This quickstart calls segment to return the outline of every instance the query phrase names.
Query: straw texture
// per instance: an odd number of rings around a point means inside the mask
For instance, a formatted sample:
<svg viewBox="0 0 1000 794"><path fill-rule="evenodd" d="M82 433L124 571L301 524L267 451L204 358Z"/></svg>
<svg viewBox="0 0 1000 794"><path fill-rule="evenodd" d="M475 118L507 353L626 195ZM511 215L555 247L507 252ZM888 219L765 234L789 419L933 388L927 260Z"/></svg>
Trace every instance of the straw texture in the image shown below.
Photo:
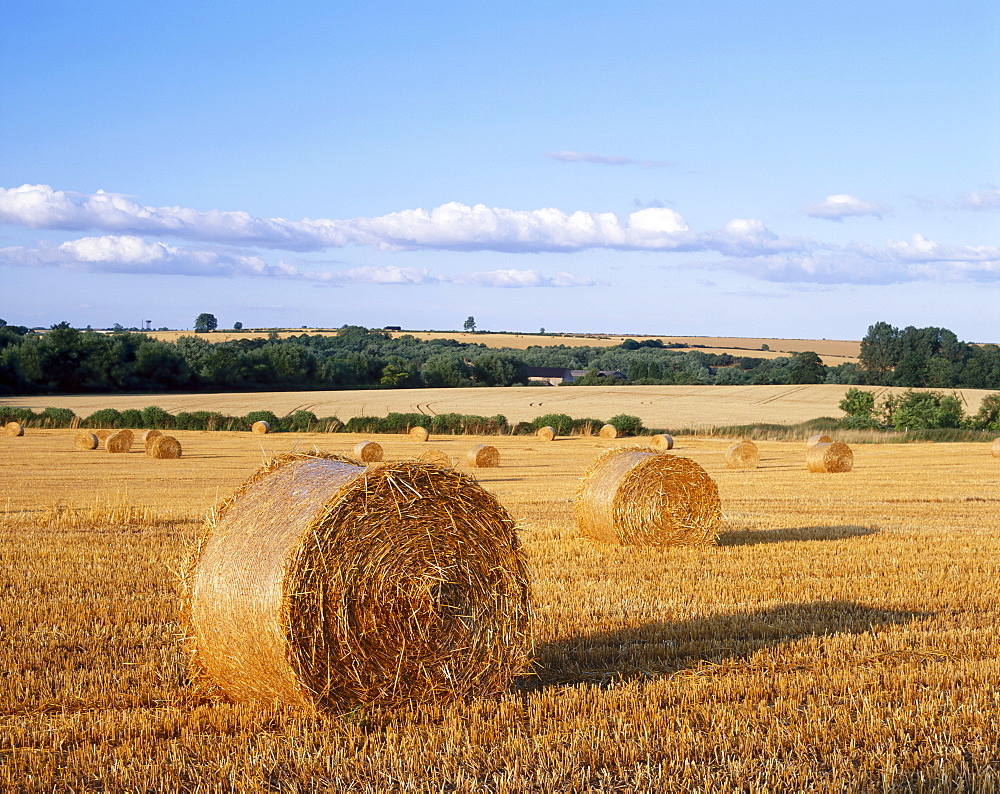
<svg viewBox="0 0 1000 794"><path fill-rule="evenodd" d="M613 425L609 424L604 424L601 428L598 435L602 438L612 439L617 438L618 434L617 428Z"/></svg>
<svg viewBox="0 0 1000 794"><path fill-rule="evenodd" d="M97 438L102 446L105 440L116 432L118 432L112 429L101 428L103 429L96 429L92 431Z"/></svg>
<svg viewBox="0 0 1000 794"><path fill-rule="evenodd" d="M429 437L429 433L426 428L419 426L415 426L410 429L408 434L411 441L422 443L428 441Z"/></svg>
<svg viewBox="0 0 1000 794"><path fill-rule="evenodd" d="M500 463L500 453L495 447L488 445L477 445L468 451L467 456L467 462L470 467L477 468L492 468L499 467Z"/></svg>
<svg viewBox="0 0 1000 794"><path fill-rule="evenodd" d="M363 463L373 463L383 461L383 448L377 442L367 441L361 441L354 447L353 454L355 458Z"/></svg>
<svg viewBox="0 0 1000 794"><path fill-rule="evenodd" d="M672 449L674 445L674 440L672 436L668 434L655 434L650 440L650 447L657 451L667 451Z"/></svg>
<svg viewBox="0 0 1000 794"><path fill-rule="evenodd" d="M24 429L22 425L15 421L9 421L4 427L6 434L13 437L19 437L24 435Z"/></svg>
<svg viewBox="0 0 1000 794"><path fill-rule="evenodd" d="M721 519L721 505L716 484L703 468L690 459L663 453L655 453L644 447L625 447L607 452L597 457L585 473L574 504L578 527L585 537L613 544L671 546L713 544Z"/></svg>
<svg viewBox="0 0 1000 794"><path fill-rule="evenodd" d="M129 452L134 441L134 435L130 429L122 429L108 436L104 441L104 446L108 453L125 453Z"/></svg>
<svg viewBox="0 0 1000 794"><path fill-rule="evenodd" d="M807 441L807 447L811 448L822 443L832 443L833 441L832 437L826 434L816 434L811 436Z"/></svg>
<svg viewBox="0 0 1000 794"><path fill-rule="evenodd" d="M757 445L752 441L748 440L744 440L729 447L725 454L725 463L728 468L737 469L756 469L759 464L759 451Z"/></svg>
<svg viewBox="0 0 1000 794"><path fill-rule="evenodd" d="M1000 458L1000 438L996 438L992 444L991 449L991 453L993 457Z"/></svg>
<svg viewBox="0 0 1000 794"><path fill-rule="evenodd" d="M94 450L98 448L99 444L99 438L93 433L84 431L77 434L74 439L74 447L79 450Z"/></svg>
<svg viewBox="0 0 1000 794"><path fill-rule="evenodd" d="M808 471L816 473L839 473L850 472L853 467L853 454L849 446L841 442L816 444L807 451L807 465Z"/></svg>
<svg viewBox="0 0 1000 794"><path fill-rule="evenodd" d="M164 435L153 437L146 446L146 454L153 458L160 459L176 459L182 457L182 448L180 443L175 437Z"/></svg>
<svg viewBox="0 0 1000 794"><path fill-rule="evenodd" d="M512 519L492 496L466 475L413 462L386 463L366 468L334 455L290 453L268 462L219 507L186 580L189 626L196 668L236 701L280 702L311 708L346 708L359 703L396 704L413 701L438 701L503 692L526 663L529 644L528 577Z"/></svg>
<svg viewBox="0 0 1000 794"><path fill-rule="evenodd" d="M140 438L144 447L148 447L150 441L154 438L163 435L162 431L158 429L147 429L142 434Z"/></svg>
<svg viewBox="0 0 1000 794"><path fill-rule="evenodd" d="M553 441L556 435L555 429L550 426L546 426L536 430L536 435L539 440L547 442Z"/></svg>
<svg viewBox="0 0 1000 794"><path fill-rule="evenodd" d="M421 453L417 460L421 462L451 468L454 464L450 457L444 452L438 449L428 449Z"/></svg>
<svg viewBox="0 0 1000 794"><path fill-rule="evenodd" d="M253 423L251 427L252 432L258 434L266 434L270 432L270 425L267 421L260 420Z"/></svg>

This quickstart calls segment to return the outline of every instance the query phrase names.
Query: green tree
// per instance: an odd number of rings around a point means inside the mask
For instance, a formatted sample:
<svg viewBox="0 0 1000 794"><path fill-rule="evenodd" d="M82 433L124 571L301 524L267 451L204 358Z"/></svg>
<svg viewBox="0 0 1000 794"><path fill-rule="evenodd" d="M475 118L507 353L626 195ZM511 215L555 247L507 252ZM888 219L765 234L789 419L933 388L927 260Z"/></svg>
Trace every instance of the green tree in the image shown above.
<svg viewBox="0 0 1000 794"><path fill-rule="evenodd" d="M839 408L849 416L868 419L874 417L875 399L873 393L856 388L852 388L847 391L844 398L839 402Z"/></svg>
<svg viewBox="0 0 1000 794"><path fill-rule="evenodd" d="M900 396L887 398L882 406L882 411L888 422L898 430L934 428L956 428L961 426L964 416L961 403L957 395L946 395L940 392L926 391L918 392L909 390Z"/></svg>
<svg viewBox="0 0 1000 794"><path fill-rule="evenodd" d="M475 332L476 328L476 323L474 317L470 315L465 321L463 325L464 330L470 332Z"/></svg>
<svg viewBox="0 0 1000 794"><path fill-rule="evenodd" d="M866 372L872 383L879 385L888 385L892 371L896 366L901 353L898 329L884 322L879 322L869 327L865 337L861 340L859 360L860 367Z"/></svg>
<svg viewBox="0 0 1000 794"><path fill-rule="evenodd" d="M194 328L195 332L202 333L214 330L218 327L218 322L215 316L209 313L202 313L196 318Z"/></svg>
<svg viewBox="0 0 1000 794"><path fill-rule="evenodd" d="M791 384L813 384L826 382L827 369L818 354L812 351L804 351L793 356L789 374Z"/></svg>
<svg viewBox="0 0 1000 794"><path fill-rule="evenodd" d="M978 412L972 419L972 426L978 429L1000 430L1000 393L994 393L985 396L982 400Z"/></svg>
<svg viewBox="0 0 1000 794"><path fill-rule="evenodd" d="M235 322L233 328L237 331L241 331L243 328L243 323L241 322Z"/></svg>

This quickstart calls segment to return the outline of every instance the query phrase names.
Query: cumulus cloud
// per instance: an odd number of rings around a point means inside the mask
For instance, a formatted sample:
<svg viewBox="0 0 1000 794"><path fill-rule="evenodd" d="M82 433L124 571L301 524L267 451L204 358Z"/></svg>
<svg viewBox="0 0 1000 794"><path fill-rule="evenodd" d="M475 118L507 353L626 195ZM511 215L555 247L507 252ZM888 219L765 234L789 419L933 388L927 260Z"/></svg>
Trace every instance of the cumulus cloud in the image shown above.
<svg viewBox="0 0 1000 794"><path fill-rule="evenodd" d="M804 210L805 214L813 217L840 222L844 217L873 216L880 217L888 212L888 208L878 203L865 201L846 194L828 196L822 203L809 205Z"/></svg>
<svg viewBox="0 0 1000 794"><path fill-rule="evenodd" d="M673 164L664 161L631 158L617 155L605 155L572 151L560 151L558 152L546 152L546 157L565 162L580 162L593 164L617 166L636 165L644 167L667 167Z"/></svg>
<svg viewBox="0 0 1000 794"><path fill-rule="evenodd" d="M1000 209L1000 189L991 187L976 191L972 191L959 202L959 206L964 208L983 211Z"/></svg>

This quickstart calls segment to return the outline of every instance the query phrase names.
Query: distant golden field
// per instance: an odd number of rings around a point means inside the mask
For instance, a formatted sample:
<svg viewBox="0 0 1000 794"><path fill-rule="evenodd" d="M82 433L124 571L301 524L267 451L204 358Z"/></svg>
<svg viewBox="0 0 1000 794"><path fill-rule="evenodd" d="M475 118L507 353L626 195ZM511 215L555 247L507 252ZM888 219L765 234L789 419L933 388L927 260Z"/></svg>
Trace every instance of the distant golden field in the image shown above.
<svg viewBox="0 0 1000 794"><path fill-rule="evenodd" d="M838 405L850 386L817 384L788 386L588 386L422 389L230 393L226 394L106 395L40 396L5 398L3 404L40 410L47 406L72 409L80 418L106 407L122 410L157 405L174 414L181 411L212 411L241 416L253 410L271 410L280 417L301 408L322 417L335 416L343 421L356 416L383 416L390 412L411 412L429 415L450 412L490 416L502 413L510 422L529 421L546 413L565 413L573 417L605 420L620 413L638 416L647 427L672 430L703 429L753 423L794 424L823 416L843 417ZM987 390L957 390L966 414L974 414ZM878 388L872 388L878 398L887 393L903 393L905 388Z"/></svg>
<svg viewBox="0 0 1000 794"><path fill-rule="evenodd" d="M833 475L807 473L801 442L760 442L761 468L739 472L723 467L728 440L682 435L674 451L700 463L718 483L725 519L716 547L663 549L606 546L578 538L570 502L584 469L600 450L636 441L574 437L545 443L530 437L435 437L421 445L400 436L378 436L388 458L404 458L435 447L457 461L472 444L489 442L501 450L501 468L471 472L516 518L533 576L535 665L500 699L316 717L273 706L228 704L187 681L176 581L203 516L272 454L296 448L348 453L360 436L178 432L185 454L177 461L72 449L73 430L28 430L23 438L0 436L0 576L4 597L0 662L0 788L5 790L214 791L760 791L993 790L1000 784L1000 610L994 588L1000 577L1000 463L983 443L855 445L855 471Z"/></svg>

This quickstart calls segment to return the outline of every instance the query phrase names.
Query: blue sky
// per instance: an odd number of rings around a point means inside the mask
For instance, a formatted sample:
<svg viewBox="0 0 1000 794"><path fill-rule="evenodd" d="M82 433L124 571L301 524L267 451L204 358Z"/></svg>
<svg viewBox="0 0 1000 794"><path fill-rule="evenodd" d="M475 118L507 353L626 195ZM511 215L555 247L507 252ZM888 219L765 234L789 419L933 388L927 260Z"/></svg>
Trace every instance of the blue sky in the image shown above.
<svg viewBox="0 0 1000 794"><path fill-rule="evenodd" d="M189 329L200 312L214 312L222 327L396 325L416 329L454 329L473 314L480 329L858 339L872 322L946 326L968 341L1000 341L996 307L1000 288L1000 10L995 0L647 2L99 3L0 0L0 317L14 324L140 325Z"/></svg>

